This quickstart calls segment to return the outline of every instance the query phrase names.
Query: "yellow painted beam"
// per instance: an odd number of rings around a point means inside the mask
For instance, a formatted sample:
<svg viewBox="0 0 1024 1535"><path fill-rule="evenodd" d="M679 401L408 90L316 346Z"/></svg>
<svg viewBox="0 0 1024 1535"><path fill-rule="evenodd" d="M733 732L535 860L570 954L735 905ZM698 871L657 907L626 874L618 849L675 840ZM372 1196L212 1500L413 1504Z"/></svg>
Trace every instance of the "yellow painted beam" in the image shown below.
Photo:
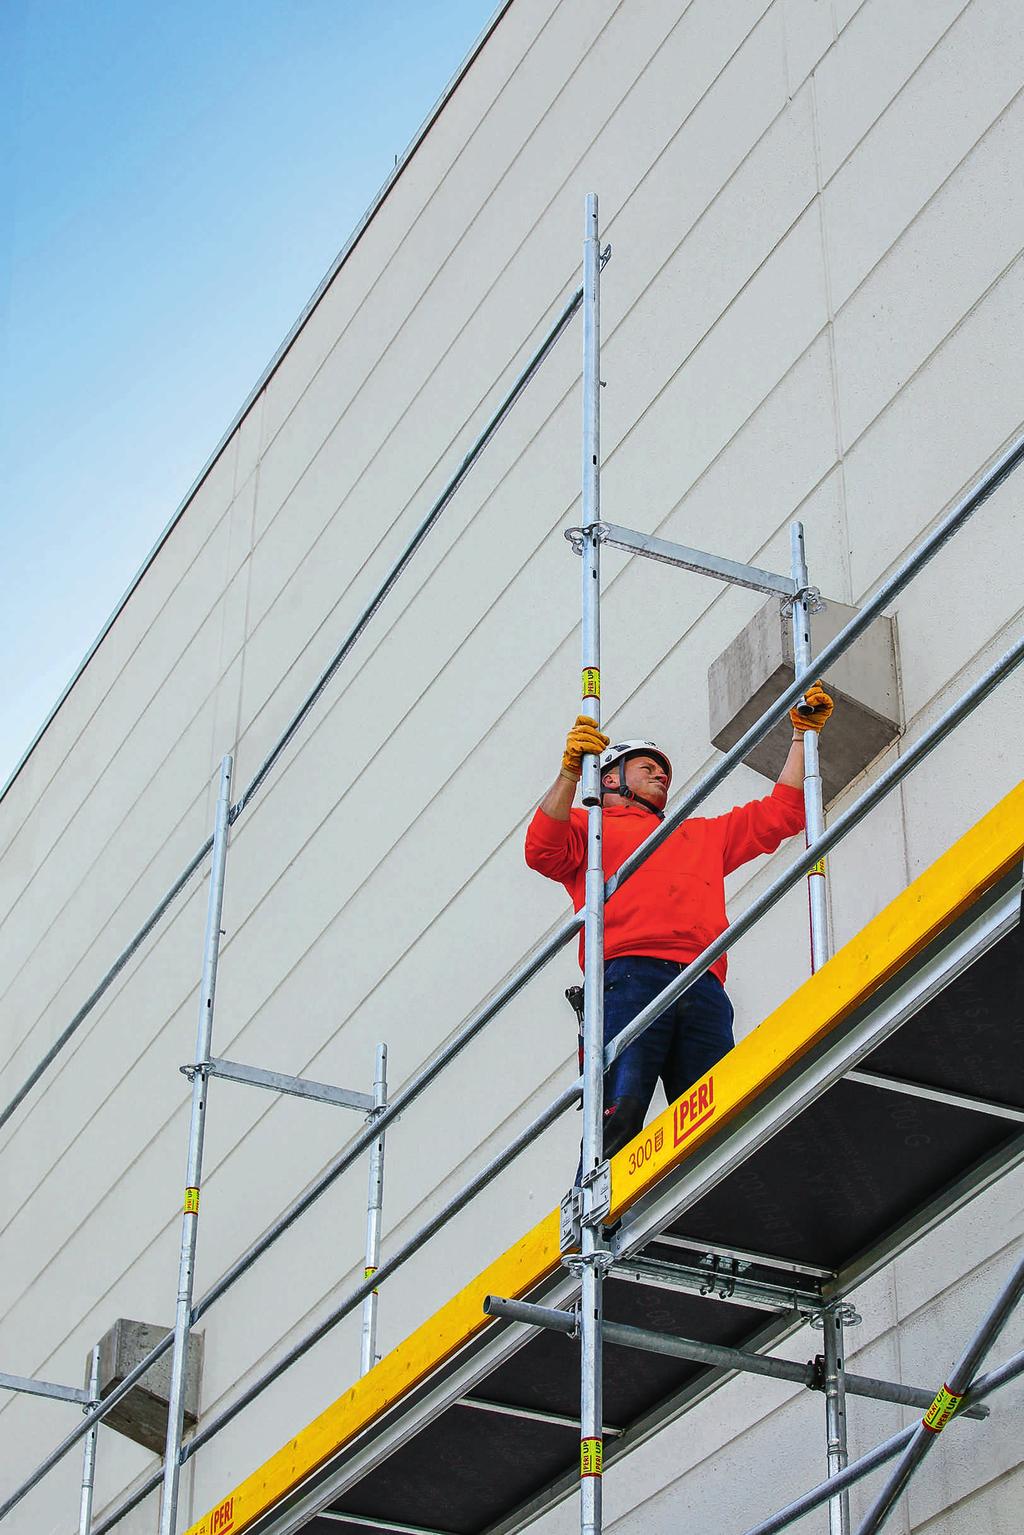
<svg viewBox="0 0 1024 1535"><path fill-rule="evenodd" d="M998 804L685 1095L662 1114L612 1160L612 1220L712 1134L716 1134L759 1093L862 1004L1024 857L1024 786L1020 784ZM488 1324L481 1307L485 1295L522 1296L559 1266L559 1216L554 1210L194 1525L186 1535L237 1535Z"/></svg>
<svg viewBox="0 0 1024 1535"><path fill-rule="evenodd" d="M554 1210L538 1224L300 1432L191 1528L186 1535L237 1535L360 1430L364 1428L490 1322L483 1312L483 1299L490 1293L519 1297L560 1265L559 1212Z"/></svg>

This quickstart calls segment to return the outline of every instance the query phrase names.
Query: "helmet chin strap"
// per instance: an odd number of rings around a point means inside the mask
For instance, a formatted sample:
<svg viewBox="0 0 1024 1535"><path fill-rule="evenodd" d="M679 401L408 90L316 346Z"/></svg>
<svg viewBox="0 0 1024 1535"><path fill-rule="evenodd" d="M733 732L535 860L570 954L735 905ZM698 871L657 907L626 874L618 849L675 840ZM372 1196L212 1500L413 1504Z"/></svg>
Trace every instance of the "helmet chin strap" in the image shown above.
<svg viewBox="0 0 1024 1535"><path fill-rule="evenodd" d="M615 790L606 789L602 782L601 790L602 794L610 793L617 793L626 800L639 805L654 815L659 821L664 820L664 812L647 800L637 794L627 786L625 775L626 758L619 760L618 769L619 784Z"/></svg>

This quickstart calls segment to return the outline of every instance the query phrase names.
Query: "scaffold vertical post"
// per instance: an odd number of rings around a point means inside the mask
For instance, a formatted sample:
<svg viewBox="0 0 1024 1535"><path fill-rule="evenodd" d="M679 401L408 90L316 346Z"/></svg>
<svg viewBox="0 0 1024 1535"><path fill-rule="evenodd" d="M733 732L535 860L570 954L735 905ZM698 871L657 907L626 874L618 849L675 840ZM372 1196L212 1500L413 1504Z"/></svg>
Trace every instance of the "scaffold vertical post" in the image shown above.
<svg viewBox="0 0 1024 1535"><path fill-rule="evenodd" d="M381 1246L385 1143L384 1132L370 1146L364 1279L369 1278L379 1267ZM375 1365L379 1294L375 1288L363 1301L361 1345L361 1374L366 1374ZM373 1121L387 1105L387 1045L380 1042L377 1046L373 1089L374 1107L369 1117Z"/></svg>
<svg viewBox="0 0 1024 1535"><path fill-rule="evenodd" d="M98 1423L91 1428L84 1441L80 1505L80 1516L79 1535L91 1535L93 1499L98 1429ZM88 1389L91 1406L95 1405L99 1398L100 1352L98 1344L93 1347L91 1356Z"/></svg>
<svg viewBox="0 0 1024 1535"><path fill-rule="evenodd" d="M828 1474L831 1478L846 1468L848 1461L848 1450L846 1417L843 1315L841 1306L828 1306L822 1316L825 1374L825 1400ZM849 1535L850 1527L849 1492L844 1490L829 1500L829 1535Z"/></svg>
<svg viewBox="0 0 1024 1535"><path fill-rule="evenodd" d="M159 1535L176 1535L185 1391L189 1351L208 1082L204 1064L210 1059L217 973L219 958L230 806L232 757L226 754L221 763L210 876L195 1058L193 1070L188 1153L179 1270Z"/></svg>
<svg viewBox="0 0 1024 1535"><path fill-rule="evenodd" d="M844 1468L847 1462L847 1442L842 1335L842 1319L832 1306L822 1316L825 1365L825 1401L827 1460L830 1477ZM806 560L804 526L798 519L791 523L791 574L797 590L792 603L792 628L795 670L798 675L810 665L812 657L811 626L812 597ZM810 969L814 974L830 957L826 864L823 858L807 874L807 886L810 935ZM810 729L803 732L805 835L808 846L821 835L825 827L818 735ZM844 1491L829 1501L829 1535L850 1535L849 1495Z"/></svg>
<svg viewBox="0 0 1024 1535"><path fill-rule="evenodd" d="M803 523L795 520L791 525L791 573L797 589L792 605L792 626L795 670L798 674L810 665L812 656L811 633L811 598L805 552ZM807 875L812 974L820 968L830 957L826 868L823 858ZM813 730L805 730L802 739L804 762L804 794L807 846L817 839L825 828L819 758L819 738Z"/></svg>
<svg viewBox="0 0 1024 1535"><path fill-rule="evenodd" d="M585 909L583 1128L582 1132L581 1311L581 1450L580 1513L581 1535L600 1535L602 1523L603 1403L602 1362L602 1236L590 1215L594 1202L593 1175L603 1160L603 1017L604 885L599 758L586 754L582 768L583 801L588 813L588 850ZM583 339L582 620L582 711L601 723L600 680L600 543L596 525L599 521L600 277L598 198L590 193L586 199L584 261Z"/></svg>

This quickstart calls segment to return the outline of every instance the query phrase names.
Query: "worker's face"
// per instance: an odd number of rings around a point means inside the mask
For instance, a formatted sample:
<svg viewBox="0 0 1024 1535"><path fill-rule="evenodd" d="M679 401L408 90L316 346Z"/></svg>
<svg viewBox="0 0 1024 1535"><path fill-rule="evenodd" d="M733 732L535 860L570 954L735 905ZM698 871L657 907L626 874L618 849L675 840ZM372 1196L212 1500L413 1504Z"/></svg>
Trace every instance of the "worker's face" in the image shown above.
<svg viewBox="0 0 1024 1535"><path fill-rule="evenodd" d="M659 809L663 808L667 800L670 781L670 776L662 762L655 757L644 755L638 755L627 759L625 766L625 775L627 787L633 792Z"/></svg>

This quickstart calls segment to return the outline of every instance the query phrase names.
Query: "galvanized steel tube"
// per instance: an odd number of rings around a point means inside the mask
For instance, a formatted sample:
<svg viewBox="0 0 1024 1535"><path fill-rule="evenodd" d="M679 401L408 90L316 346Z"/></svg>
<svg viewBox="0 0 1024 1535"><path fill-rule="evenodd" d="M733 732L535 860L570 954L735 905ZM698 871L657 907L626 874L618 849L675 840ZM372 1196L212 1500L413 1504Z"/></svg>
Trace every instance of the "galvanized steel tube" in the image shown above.
<svg viewBox="0 0 1024 1535"><path fill-rule="evenodd" d="M94 1424L86 1436L83 1454L83 1466L81 1483L79 1535L91 1535L94 1486L98 1429L98 1424ZM100 1350L98 1344L93 1347L91 1356L88 1391L92 1403L98 1402L99 1397Z"/></svg>
<svg viewBox="0 0 1024 1535"><path fill-rule="evenodd" d="M848 1452L844 1370L843 1327L841 1312L837 1306L829 1306L822 1314L823 1341L825 1370L824 1378L827 1470L830 1477L837 1475L848 1464ZM850 1525L849 1493L844 1490L833 1496L829 1503L829 1535L849 1535Z"/></svg>
<svg viewBox="0 0 1024 1535"><path fill-rule="evenodd" d="M814 1362L801 1363L724 1345L683 1338L606 1320L603 1325L605 1341L654 1353L663 1353L724 1370L746 1372L780 1380L812 1390L823 1390ZM578 1336L578 1317L575 1311L559 1310L503 1297L486 1296L483 1305L484 1314L500 1319L552 1330L570 1336ZM849 1373L845 1380L848 1392L870 1399L916 1406L930 1406L935 1394L916 1387ZM961 1415L982 1418L988 1415L988 1408L965 1407Z"/></svg>
<svg viewBox="0 0 1024 1535"><path fill-rule="evenodd" d="M584 919L584 1027L581 1246L581 1440L580 1535L600 1535L602 1523L603 1408L602 1336L603 1292L602 1258L604 1246L599 1224L592 1214L595 1193L591 1180L603 1158L604 988L604 882L600 764L597 757L588 753L582 763L582 798L587 810L587 858ZM597 195L588 194L585 207L582 392L583 400L581 609L582 613L582 710L601 724L600 581L600 539L596 525L600 519L600 255Z"/></svg>

